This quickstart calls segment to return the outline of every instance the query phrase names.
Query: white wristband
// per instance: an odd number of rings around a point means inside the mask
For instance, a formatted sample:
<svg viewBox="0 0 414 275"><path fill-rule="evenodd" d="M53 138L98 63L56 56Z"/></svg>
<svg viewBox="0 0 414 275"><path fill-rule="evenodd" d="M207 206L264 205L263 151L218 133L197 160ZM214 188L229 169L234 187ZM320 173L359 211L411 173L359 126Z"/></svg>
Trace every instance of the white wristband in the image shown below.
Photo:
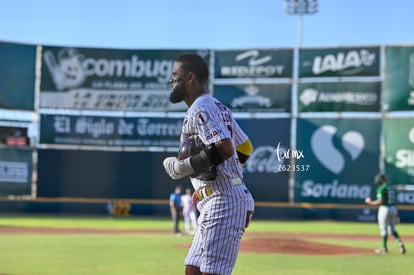
<svg viewBox="0 0 414 275"><path fill-rule="evenodd" d="M190 157L187 158L182 160L179 160L174 163L174 169L176 173L180 175L187 176L194 174L195 172L191 165L190 161Z"/></svg>

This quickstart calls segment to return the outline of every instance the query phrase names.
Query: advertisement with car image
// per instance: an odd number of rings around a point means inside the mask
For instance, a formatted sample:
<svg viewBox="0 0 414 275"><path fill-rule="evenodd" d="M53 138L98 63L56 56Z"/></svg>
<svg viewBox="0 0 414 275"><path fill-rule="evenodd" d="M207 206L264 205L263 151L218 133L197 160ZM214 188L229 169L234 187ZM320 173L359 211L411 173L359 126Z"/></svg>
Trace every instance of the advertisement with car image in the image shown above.
<svg viewBox="0 0 414 275"><path fill-rule="evenodd" d="M234 111L267 112L291 112L291 84L282 84L243 84L221 85L214 85L214 96Z"/></svg>

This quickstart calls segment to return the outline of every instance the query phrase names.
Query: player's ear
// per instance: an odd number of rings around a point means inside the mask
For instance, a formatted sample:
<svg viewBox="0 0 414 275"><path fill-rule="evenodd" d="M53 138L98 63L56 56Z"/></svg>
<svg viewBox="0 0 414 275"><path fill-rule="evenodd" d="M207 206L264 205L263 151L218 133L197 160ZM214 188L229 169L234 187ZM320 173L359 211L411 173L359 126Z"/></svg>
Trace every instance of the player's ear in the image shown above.
<svg viewBox="0 0 414 275"><path fill-rule="evenodd" d="M189 72L187 76L188 82L191 84L189 85L193 84L196 79L196 77L194 73L193 72Z"/></svg>

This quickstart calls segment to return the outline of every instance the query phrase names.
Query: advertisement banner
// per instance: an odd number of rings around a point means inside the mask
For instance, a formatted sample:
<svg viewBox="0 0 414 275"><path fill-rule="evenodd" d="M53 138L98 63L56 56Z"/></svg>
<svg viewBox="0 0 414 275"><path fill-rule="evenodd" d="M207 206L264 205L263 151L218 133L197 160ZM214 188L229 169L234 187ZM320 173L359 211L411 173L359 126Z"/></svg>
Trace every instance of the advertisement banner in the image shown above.
<svg viewBox="0 0 414 275"><path fill-rule="evenodd" d="M299 83L298 88L298 104L300 112L343 112L350 111L373 112L380 112L380 102L381 82L324 82L322 83Z"/></svg>
<svg viewBox="0 0 414 275"><path fill-rule="evenodd" d="M175 156L179 150L177 145L177 152L128 152L81 150L39 149L38 188L38 197L101 197L166 199L173 190L173 183L185 186L190 186L189 178L173 181L169 178L162 165L163 159L168 156ZM244 173L244 181L257 201L288 202L288 181L289 173L284 172L276 173L280 165L285 164L285 160L278 160L275 149L279 147L279 152L283 153L289 147L290 131L290 119L283 118L281 119L237 119L240 125L249 136L254 146L254 151L247 162L243 167ZM178 143L179 136L169 138ZM160 144L153 135L153 144ZM262 135L265 129L267 135ZM143 138L136 136L137 140ZM181 131L181 124L178 130Z"/></svg>
<svg viewBox="0 0 414 275"><path fill-rule="evenodd" d="M288 185L289 173L281 171L280 167L289 162L284 159L279 159L275 149L278 149L281 155L290 147L290 119L286 118L276 118L274 119L237 119L239 124L248 135L255 149L243 167L244 173L244 180L256 201L285 202L289 201L289 190Z"/></svg>
<svg viewBox="0 0 414 275"><path fill-rule="evenodd" d="M293 49L282 49L264 50L252 49L250 50L227 50L215 51L215 78L291 78L293 74Z"/></svg>
<svg viewBox="0 0 414 275"><path fill-rule="evenodd" d="M4 43L0 42L0 108L5 109L12 109L30 111L34 110L35 79L36 57L36 46L18 44Z"/></svg>
<svg viewBox="0 0 414 275"><path fill-rule="evenodd" d="M24 149L20 148L18 149L10 147L11 148L0 148L0 197L15 196L31 196L32 171L33 167L32 154L32 149Z"/></svg>
<svg viewBox="0 0 414 275"><path fill-rule="evenodd" d="M299 119L297 129L297 149L287 156L295 161L295 167L291 167L295 173L295 202L332 203L350 203L363 204L365 197L374 195L375 190L374 177L379 171L380 145L380 119Z"/></svg>
<svg viewBox="0 0 414 275"><path fill-rule="evenodd" d="M179 147L179 138L181 131L183 119L173 118L165 118L143 117L136 118L126 117L81 116L63 115L41 115L40 132L40 144L47 144L89 145L100 146L141 146L145 147L152 146L156 146Z"/></svg>
<svg viewBox="0 0 414 275"><path fill-rule="evenodd" d="M104 110L143 111L181 111L186 109L185 104L171 104L169 100L170 88L169 82L175 58L183 54L201 54L209 64L209 51L183 50L122 50L87 48L42 47L42 69L40 91L40 108L47 108L83 109Z"/></svg>
<svg viewBox="0 0 414 275"><path fill-rule="evenodd" d="M214 85L214 96L234 111L251 112L291 112L291 84L240 84L238 85Z"/></svg>
<svg viewBox="0 0 414 275"><path fill-rule="evenodd" d="M414 118L386 118L384 121L384 132L385 154L385 171L390 183L400 185L414 185Z"/></svg>
<svg viewBox="0 0 414 275"><path fill-rule="evenodd" d="M84 198L114 198L137 199L168 199L169 194L173 191L174 184L190 185L188 178L181 180L173 181L165 171L162 162L164 158L171 155L171 153L161 152L123 152L111 151L44 149L39 149L38 183L37 190L38 197L61 197Z"/></svg>
<svg viewBox="0 0 414 275"><path fill-rule="evenodd" d="M380 46L376 47L343 47L312 49L299 49L299 77L335 77L358 76L380 76Z"/></svg>
<svg viewBox="0 0 414 275"><path fill-rule="evenodd" d="M400 47L394 46L394 47L385 47L385 69L384 92L384 110L388 111L409 110L414 110L414 46L408 47Z"/></svg>

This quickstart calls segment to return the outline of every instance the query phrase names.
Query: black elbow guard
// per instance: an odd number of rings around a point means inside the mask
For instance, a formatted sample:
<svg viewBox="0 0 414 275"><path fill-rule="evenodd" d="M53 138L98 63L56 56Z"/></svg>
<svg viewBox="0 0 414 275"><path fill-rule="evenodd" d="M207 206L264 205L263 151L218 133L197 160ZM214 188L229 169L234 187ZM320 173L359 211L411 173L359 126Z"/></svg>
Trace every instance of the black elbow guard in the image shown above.
<svg viewBox="0 0 414 275"><path fill-rule="evenodd" d="M216 166L224 162L223 158L222 158L214 144L208 146L204 149L200 151L200 153L196 155L191 157L190 162L192 167L196 173L200 173L205 171L207 170L212 166Z"/></svg>
<svg viewBox="0 0 414 275"><path fill-rule="evenodd" d="M238 151L236 151L239 159L239 161L242 165L243 164L248 160L249 156L250 155L246 155Z"/></svg>
<svg viewBox="0 0 414 275"><path fill-rule="evenodd" d="M212 165L216 166L224 162L224 161L217 149L215 145L216 144L212 144L208 146L203 150L207 156L210 161Z"/></svg>

